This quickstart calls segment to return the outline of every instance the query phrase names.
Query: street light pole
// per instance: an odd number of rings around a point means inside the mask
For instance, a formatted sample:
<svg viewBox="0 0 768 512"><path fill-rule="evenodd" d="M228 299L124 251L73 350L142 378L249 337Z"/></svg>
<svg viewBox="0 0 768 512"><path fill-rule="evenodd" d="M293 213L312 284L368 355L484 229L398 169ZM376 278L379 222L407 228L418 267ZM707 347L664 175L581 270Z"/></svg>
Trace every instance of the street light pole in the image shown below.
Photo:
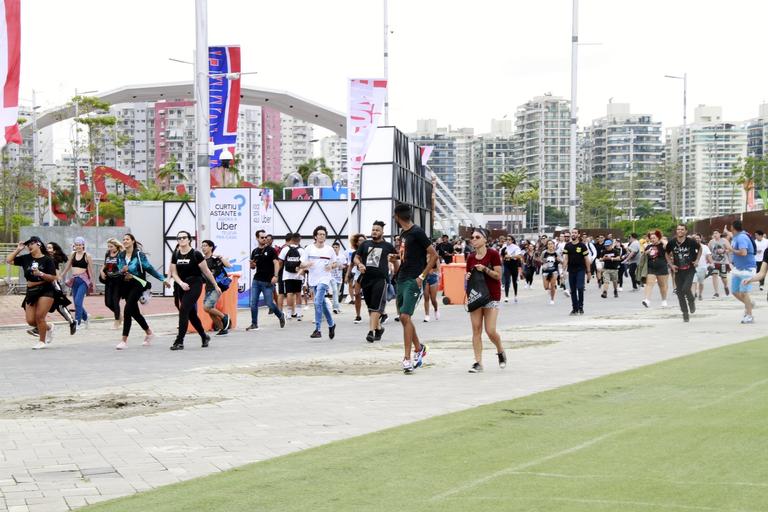
<svg viewBox="0 0 768 512"><path fill-rule="evenodd" d="M687 177L688 142L687 129L687 72L681 76L665 75L666 78L677 79L683 81L683 131L682 136L683 140L682 173L681 208L681 221L685 223L686 217L686 199Z"/></svg>
<svg viewBox="0 0 768 512"><path fill-rule="evenodd" d="M577 62L578 38L578 0L572 0L572 36L571 59L571 105L570 128L570 163L569 196L569 226L572 228L576 226L576 205L577 201L576 192L577 142L577 123L578 119L577 98Z"/></svg>
<svg viewBox="0 0 768 512"><path fill-rule="evenodd" d="M195 116L196 126L196 216L197 242L210 238L209 211L210 207L209 123L208 71L207 10L207 0L195 0L196 30L195 76L194 85Z"/></svg>

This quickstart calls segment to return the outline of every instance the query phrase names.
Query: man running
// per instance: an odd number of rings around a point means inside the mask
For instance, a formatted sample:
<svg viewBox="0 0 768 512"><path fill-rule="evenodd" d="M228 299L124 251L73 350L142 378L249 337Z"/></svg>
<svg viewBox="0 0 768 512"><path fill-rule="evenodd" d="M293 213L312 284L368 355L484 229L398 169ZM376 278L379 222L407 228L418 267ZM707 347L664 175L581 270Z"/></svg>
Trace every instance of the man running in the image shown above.
<svg viewBox="0 0 768 512"><path fill-rule="evenodd" d="M728 240L721 237L721 233L717 230L713 230L709 246L714 264L713 282L714 292L713 298L719 298L719 288L718 277L722 282L726 297L730 293L727 280L729 265L728 255L730 247Z"/></svg>
<svg viewBox="0 0 768 512"><path fill-rule="evenodd" d="M370 240L366 240L359 246L354 258L354 262L361 274L361 286L365 302L369 312L369 331L365 339L370 343L381 340L384 330L380 323L387 301L387 289L389 273L389 261L393 260L396 273L398 264L394 258L396 251L393 245L383 239L383 234L385 223L381 221L375 221L372 227Z"/></svg>
<svg viewBox="0 0 768 512"><path fill-rule="evenodd" d="M568 281L571 295L572 307L571 315L584 314L583 305L586 273L591 266L591 262L589 257L587 245L581 242L578 229L574 228L571 231L571 241L566 244L563 251L563 266L567 269L568 275Z"/></svg>
<svg viewBox="0 0 768 512"><path fill-rule="evenodd" d="M750 237L744 232L741 220L735 220L732 227L734 231L729 246L729 251L732 257L732 261L734 268L732 272L731 288L735 298L744 304L744 315L741 321L742 324L750 324L754 322L752 314L753 303L749 295L751 288L751 280L755 275L756 271L755 252L756 254L755 246ZM730 235L729 231L725 230L726 235Z"/></svg>
<svg viewBox="0 0 768 512"><path fill-rule="evenodd" d="M287 243L282 249L279 255L279 260L281 264L283 287L287 302L287 310L290 314L290 318L302 321L301 295L303 280L303 272L300 268L304 250L300 245L301 237L300 233L290 233L286 237Z"/></svg>
<svg viewBox="0 0 768 512"><path fill-rule="evenodd" d="M689 314L695 313L696 309L695 298L691 290L696 271L696 266L701 254L700 245L693 239L687 236L687 227L680 223L676 228L676 237L670 240L666 246L666 258L669 266L673 270L678 299L684 322L689 322Z"/></svg>
<svg viewBox="0 0 768 512"><path fill-rule="evenodd" d="M641 246L638 240L638 233L631 233L629 239L627 250L627 254L624 261L627 266L627 268L632 285L632 291L638 291L638 284L636 276L638 265L640 261L641 250Z"/></svg>
<svg viewBox="0 0 768 512"><path fill-rule="evenodd" d="M266 305L271 312L275 314L279 321L281 328L285 326L285 316L275 304L273 293L278 277L280 267L276 251L268 242L269 238L264 230L258 230L255 235L258 241L258 247L252 251L250 261L251 268L255 269L250 294L251 323L245 331L259 330L258 321L259 300L262 294Z"/></svg>
<svg viewBox="0 0 768 512"><path fill-rule="evenodd" d="M602 272L603 273L602 298L607 298L609 282L613 285L613 295L616 299L618 295L619 270L621 259L621 248L617 243L607 238L603 243L602 259L604 268Z"/></svg>
<svg viewBox="0 0 768 512"><path fill-rule="evenodd" d="M403 367L404 373L409 374L421 366L427 353L428 347L420 343L412 318L421 293L423 281L434 266L438 257L437 253L423 229L413 223L411 209L408 205L400 203L394 208L394 217L401 229L401 263L398 274L397 283L397 304L400 322L403 328L404 338L404 352ZM411 349L412 345L415 352L414 362L411 361Z"/></svg>
<svg viewBox="0 0 768 512"><path fill-rule="evenodd" d="M330 339L334 339L336 326L326 299L326 295L331 288L332 272L339 264L337 257L331 246L326 246L327 230L323 225L316 227L313 232L314 244L307 246L301 261L301 268L308 271L308 285L313 290L315 314L315 329L309 338L322 338L321 327L323 315L328 325L328 335Z"/></svg>

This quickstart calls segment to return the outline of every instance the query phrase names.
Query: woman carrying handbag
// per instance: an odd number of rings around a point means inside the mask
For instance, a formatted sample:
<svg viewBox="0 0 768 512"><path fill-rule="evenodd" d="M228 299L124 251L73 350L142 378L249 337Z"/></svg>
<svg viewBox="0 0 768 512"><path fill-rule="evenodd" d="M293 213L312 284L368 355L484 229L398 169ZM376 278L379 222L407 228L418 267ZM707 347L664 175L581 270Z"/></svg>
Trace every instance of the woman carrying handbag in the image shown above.
<svg viewBox="0 0 768 512"><path fill-rule="evenodd" d="M487 335L496 348L500 368L505 368L507 360L496 326L501 296L501 257L497 251L487 247L488 237L487 232L482 228L475 228L471 237L470 242L475 251L468 255L466 265L466 279L468 283L468 305L472 328L472 339L475 361L469 371L471 373L479 373L483 371L482 360L482 332L484 328ZM472 285L479 281L478 285Z"/></svg>

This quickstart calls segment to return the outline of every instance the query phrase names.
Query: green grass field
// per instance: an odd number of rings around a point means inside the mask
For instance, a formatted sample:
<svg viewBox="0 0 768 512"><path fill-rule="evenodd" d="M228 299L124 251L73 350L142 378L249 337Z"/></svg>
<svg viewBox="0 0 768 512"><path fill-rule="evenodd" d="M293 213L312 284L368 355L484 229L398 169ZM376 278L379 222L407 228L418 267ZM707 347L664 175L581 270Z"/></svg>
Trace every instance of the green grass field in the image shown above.
<svg viewBox="0 0 768 512"><path fill-rule="evenodd" d="M666 362L515 400L490 405L344 441L91 507L87 511L355 511L413 510L420 511L655 511L768 511L768 339L762 339Z"/></svg>

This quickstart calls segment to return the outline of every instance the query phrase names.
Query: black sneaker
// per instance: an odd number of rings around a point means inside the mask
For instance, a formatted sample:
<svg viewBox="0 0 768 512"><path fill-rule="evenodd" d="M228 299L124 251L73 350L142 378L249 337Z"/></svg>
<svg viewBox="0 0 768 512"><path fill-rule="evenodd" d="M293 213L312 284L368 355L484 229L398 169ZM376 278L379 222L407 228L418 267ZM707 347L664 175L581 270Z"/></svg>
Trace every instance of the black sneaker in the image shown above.
<svg viewBox="0 0 768 512"><path fill-rule="evenodd" d="M616 290L614 290L613 296L616 298L618 298L618 291Z"/></svg>
<svg viewBox="0 0 768 512"><path fill-rule="evenodd" d="M374 331L369 331L367 335L366 336L366 341L370 343L373 343L375 340L374 335Z"/></svg>
<svg viewBox="0 0 768 512"><path fill-rule="evenodd" d="M380 323L381 325L385 324L388 319L388 315L386 314L382 314L380 318Z"/></svg>
<svg viewBox="0 0 768 512"><path fill-rule="evenodd" d="M506 367L507 360L505 352L497 353L497 354L499 365L499 367L503 369L504 368Z"/></svg>
<svg viewBox="0 0 768 512"><path fill-rule="evenodd" d="M206 334L202 341L201 347L203 348L207 348L211 339L209 335Z"/></svg>
<svg viewBox="0 0 768 512"><path fill-rule="evenodd" d="M321 332L319 330L315 330L310 336L310 338L321 338L322 336Z"/></svg>
<svg viewBox="0 0 768 512"><path fill-rule="evenodd" d="M354 323L357 324L361 323L362 319L361 320L361 316L356 316L354 320Z"/></svg>
<svg viewBox="0 0 768 512"><path fill-rule="evenodd" d="M281 314L279 318L280 327L283 328L285 327L286 321L285 314Z"/></svg>
<svg viewBox="0 0 768 512"><path fill-rule="evenodd" d="M295 313L294 313L290 315L292 316L290 317L293 319L295 319L299 316Z"/></svg>
<svg viewBox="0 0 768 512"><path fill-rule="evenodd" d="M574 309L570 312L570 316L574 316L578 314L578 311Z"/></svg>
<svg viewBox="0 0 768 512"><path fill-rule="evenodd" d="M69 325L70 335L74 335L76 333L77 329L77 325L75 321L73 320L69 322Z"/></svg>
<svg viewBox="0 0 768 512"><path fill-rule="evenodd" d="M374 330L374 341L379 341L383 338L382 337L385 330L383 327L379 329Z"/></svg>
<svg viewBox="0 0 768 512"><path fill-rule="evenodd" d="M335 335L336 324L332 325L334 326L329 326L329 337L330 339L334 339Z"/></svg>
<svg viewBox="0 0 768 512"><path fill-rule="evenodd" d="M472 366L468 372L471 373L479 373L483 372L483 368L481 364L477 362L475 362Z"/></svg>
<svg viewBox="0 0 768 512"><path fill-rule="evenodd" d="M230 321L230 317L226 314L225 314L222 320L222 324L223 326L221 330L219 331L228 331L229 328L231 324Z"/></svg>
<svg viewBox="0 0 768 512"><path fill-rule="evenodd" d="M695 300L690 302L689 303L688 305L689 307L690 314L694 314L696 311L696 305Z"/></svg>
<svg viewBox="0 0 768 512"><path fill-rule="evenodd" d="M246 329L246 331L255 331L259 330L259 326L255 324L250 324Z"/></svg>
<svg viewBox="0 0 768 512"><path fill-rule="evenodd" d="M183 342L174 342L172 346L171 345L170 350L175 351L179 350L183 350L184 348Z"/></svg>
<svg viewBox="0 0 768 512"><path fill-rule="evenodd" d="M685 322L689 322L689 314L687 313L683 313L683 321Z"/></svg>
<svg viewBox="0 0 768 512"><path fill-rule="evenodd" d="M578 315L582 315L584 314L584 310L583 309L579 309L578 313L580 314Z"/></svg>
<svg viewBox="0 0 768 512"><path fill-rule="evenodd" d="M228 334L229 332L229 330L227 329L222 329L216 333L216 336L223 336Z"/></svg>
<svg viewBox="0 0 768 512"><path fill-rule="evenodd" d="M39 332L37 327L32 327L34 328L27 329L26 332L28 334L31 336L35 337L39 337Z"/></svg>
<svg viewBox="0 0 768 512"><path fill-rule="evenodd" d="M274 312L270 309L267 310L268 315L272 315L273 313Z"/></svg>
<svg viewBox="0 0 768 512"><path fill-rule="evenodd" d="M601 294L602 299L603 298L607 298L607 291L603 291Z"/></svg>

